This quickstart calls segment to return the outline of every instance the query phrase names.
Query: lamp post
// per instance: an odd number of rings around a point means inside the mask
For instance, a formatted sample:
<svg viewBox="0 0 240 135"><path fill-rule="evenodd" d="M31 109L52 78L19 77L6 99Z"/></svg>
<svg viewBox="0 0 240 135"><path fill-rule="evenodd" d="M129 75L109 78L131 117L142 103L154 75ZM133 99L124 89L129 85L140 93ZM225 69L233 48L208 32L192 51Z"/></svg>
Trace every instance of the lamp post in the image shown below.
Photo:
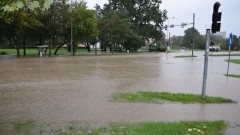
<svg viewBox="0 0 240 135"><path fill-rule="evenodd" d="M168 20L167 31L167 37L168 41L170 41L169 30L170 26L169 28L169 20L171 19L175 19L175 17L172 17L167 19Z"/></svg>
<svg viewBox="0 0 240 135"><path fill-rule="evenodd" d="M193 55L194 46L194 36L195 32L194 34L195 26L195 13L193 13L193 29L192 42L192 57L194 54Z"/></svg>

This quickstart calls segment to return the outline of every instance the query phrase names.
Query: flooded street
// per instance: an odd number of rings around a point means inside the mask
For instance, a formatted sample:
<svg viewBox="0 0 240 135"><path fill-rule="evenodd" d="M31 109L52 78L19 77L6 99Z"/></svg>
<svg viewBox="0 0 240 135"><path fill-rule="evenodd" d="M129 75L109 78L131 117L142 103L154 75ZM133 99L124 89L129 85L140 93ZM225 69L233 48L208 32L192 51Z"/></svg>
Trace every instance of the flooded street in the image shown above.
<svg viewBox="0 0 240 135"><path fill-rule="evenodd" d="M240 121L240 104L193 104L188 105L176 103L164 104L124 103L111 102L111 95L117 92L150 91L161 91L188 93L201 94L203 73L204 52L195 52L196 58L173 58L177 55L190 54L192 52L177 52L168 54L162 53L150 53L134 55L118 56L88 56L66 57L44 58L8 58L0 59L0 124L13 121L31 120L49 123L65 123L75 121L86 121L96 123L121 122L163 121L202 120L225 120L231 124L232 131L226 134L240 133L239 129ZM209 63L207 89L206 93L210 96L219 96L240 102L240 79L236 78L226 77L227 65L225 61L228 57L209 57ZM240 66L236 64L230 64L230 74L240 74ZM235 59L240 59L240 56L234 56Z"/></svg>

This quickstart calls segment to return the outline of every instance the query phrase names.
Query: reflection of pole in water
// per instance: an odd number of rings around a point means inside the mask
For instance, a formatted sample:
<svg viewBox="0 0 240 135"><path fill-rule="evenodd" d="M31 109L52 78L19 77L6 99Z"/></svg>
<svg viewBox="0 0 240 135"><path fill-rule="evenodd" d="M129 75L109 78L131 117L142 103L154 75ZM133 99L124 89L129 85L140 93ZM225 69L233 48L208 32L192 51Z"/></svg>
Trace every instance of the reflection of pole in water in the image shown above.
<svg viewBox="0 0 240 135"><path fill-rule="evenodd" d="M230 61L231 47L229 47L229 57L228 62L227 75L229 75L229 71Z"/></svg>

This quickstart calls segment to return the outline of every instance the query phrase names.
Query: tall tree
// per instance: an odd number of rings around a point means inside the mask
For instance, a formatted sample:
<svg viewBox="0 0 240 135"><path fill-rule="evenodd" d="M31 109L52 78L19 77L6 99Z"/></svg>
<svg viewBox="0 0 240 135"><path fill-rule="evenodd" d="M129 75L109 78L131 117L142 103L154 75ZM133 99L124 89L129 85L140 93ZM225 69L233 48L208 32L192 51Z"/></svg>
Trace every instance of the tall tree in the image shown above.
<svg viewBox="0 0 240 135"><path fill-rule="evenodd" d="M82 1L80 2L75 4L74 11L73 20L74 37L75 43L80 42L84 43L90 53L90 44L93 43L93 44L96 43L97 35L98 37L99 32L97 27L98 21L95 15L95 12L96 11L87 9L86 4L86 2Z"/></svg>
<svg viewBox="0 0 240 135"><path fill-rule="evenodd" d="M240 42L239 38L235 35L233 35L233 40L231 48L231 50L239 50L240 48Z"/></svg>
<svg viewBox="0 0 240 135"><path fill-rule="evenodd" d="M161 8L160 6L162 2L161 0L109 0L109 4L105 6L107 7L106 8L117 10L118 9L124 8L128 11L129 15L130 18L133 23L135 28L134 30L142 37L146 39L152 38L153 39L159 40L163 37L162 28L161 26L166 19L167 18L166 14L167 12L168 11L159 9Z"/></svg>
<svg viewBox="0 0 240 135"><path fill-rule="evenodd" d="M100 36L99 37L102 45L102 49L106 51L106 47L109 47L113 50L111 51L117 50L122 47L119 46L122 45L133 33L131 27L132 27L132 23L130 21L128 17L128 12L124 9L115 10L109 9L105 9L103 13L103 18L100 19L98 29L99 27L100 32Z"/></svg>
<svg viewBox="0 0 240 135"><path fill-rule="evenodd" d="M203 36L201 36L197 29L190 28L184 31L185 35L183 36L182 45L183 47L192 48L192 43L193 33L194 33L194 37L195 41L194 39L195 48L204 49L204 40ZM193 31L194 29L194 32Z"/></svg>
<svg viewBox="0 0 240 135"><path fill-rule="evenodd" d="M29 29L30 28L34 28L40 25L40 24L36 19L32 17L31 12L38 8L48 9L51 4L52 4L52 0L7 0L3 0L1 1L0 2L0 20L1 18L4 22L10 29L12 33L13 34L9 34L15 42L15 45L17 49L17 56L20 56L20 47L22 43L25 49L26 44L26 39L27 37L25 33L23 32L27 32ZM24 48L24 54L25 56L26 52ZM10 37L7 38L11 39Z"/></svg>

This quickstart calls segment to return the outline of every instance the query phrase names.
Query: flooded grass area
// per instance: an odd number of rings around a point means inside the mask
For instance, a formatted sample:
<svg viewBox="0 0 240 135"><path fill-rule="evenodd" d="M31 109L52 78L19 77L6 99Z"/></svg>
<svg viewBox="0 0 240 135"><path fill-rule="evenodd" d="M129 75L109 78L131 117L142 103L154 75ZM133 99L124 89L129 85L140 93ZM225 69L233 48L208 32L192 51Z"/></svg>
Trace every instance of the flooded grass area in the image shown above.
<svg viewBox="0 0 240 135"><path fill-rule="evenodd" d="M195 135L216 135L223 134L225 129L226 129L227 125L224 121L201 121L203 122L196 121L190 122L192 121L186 122L152 122L130 123L111 123L104 126L98 127L91 127L88 123L80 122L70 122L67 126L63 127L59 127L55 125L50 125L39 123L32 121L28 121L24 122L17 122L12 125L12 129L8 133L12 135L32 135L30 134L39 135L45 135L43 134L51 135L104 135L108 134L121 135L129 134L128 135L168 135L166 134L174 135L172 134L184 135L188 134Z"/></svg>
<svg viewBox="0 0 240 135"><path fill-rule="evenodd" d="M227 75L227 73L225 76L237 78L240 78L240 75L235 75L231 74Z"/></svg>
<svg viewBox="0 0 240 135"><path fill-rule="evenodd" d="M235 64L240 64L240 59L232 59L228 60L225 60L227 63L228 61Z"/></svg>
<svg viewBox="0 0 240 135"><path fill-rule="evenodd" d="M230 103L235 103L237 102L230 100L232 99L225 99L221 97L215 97L207 96L203 99L202 100L201 95L187 94L182 93L178 93L160 92L162 93L156 92L149 92L139 91L141 92L131 93L119 93L113 94L113 101L120 102L126 102L135 103L139 102L146 103L151 103L162 104L168 101L173 102L178 102L186 104L202 103L205 104L209 103L213 104Z"/></svg>
<svg viewBox="0 0 240 135"><path fill-rule="evenodd" d="M178 55L180 56L175 56L175 58L188 58L191 57L189 58L194 57L198 57L194 55Z"/></svg>

